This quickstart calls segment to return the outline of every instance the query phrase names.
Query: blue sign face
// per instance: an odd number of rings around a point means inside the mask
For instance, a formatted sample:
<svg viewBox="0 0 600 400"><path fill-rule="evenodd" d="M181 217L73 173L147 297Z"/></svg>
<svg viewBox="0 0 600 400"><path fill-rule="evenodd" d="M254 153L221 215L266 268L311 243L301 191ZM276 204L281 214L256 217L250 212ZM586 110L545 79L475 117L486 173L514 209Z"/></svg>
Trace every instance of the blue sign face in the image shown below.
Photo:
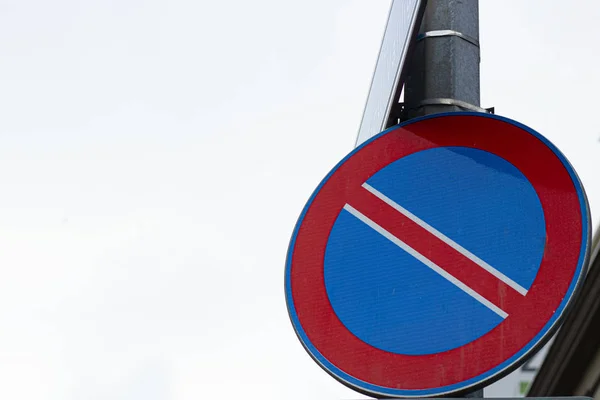
<svg viewBox="0 0 600 400"><path fill-rule="evenodd" d="M408 355L434 354L460 347L486 334L503 321L502 317L414 257L344 209L339 215L332 229L325 253L324 271L327 293L334 311L346 328L366 343L385 351ZM531 287L542 259L546 235L543 209L535 190L522 173L502 158L485 151L462 147L441 147L415 153L391 163L366 181L368 185L491 265L526 290ZM409 243L410 238L399 238Z"/></svg>
<svg viewBox="0 0 600 400"><path fill-rule="evenodd" d="M368 395L394 397L437 396L469 392L512 371L551 336L574 298L584 276L590 240L589 211L581 183L564 156L541 135L513 121L495 116L472 113L453 113L414 120L380 134L353 151L321 183L305 207L292 236L286 264L286 298L292 323L304 347L320 366L343 383Z"/></svg>

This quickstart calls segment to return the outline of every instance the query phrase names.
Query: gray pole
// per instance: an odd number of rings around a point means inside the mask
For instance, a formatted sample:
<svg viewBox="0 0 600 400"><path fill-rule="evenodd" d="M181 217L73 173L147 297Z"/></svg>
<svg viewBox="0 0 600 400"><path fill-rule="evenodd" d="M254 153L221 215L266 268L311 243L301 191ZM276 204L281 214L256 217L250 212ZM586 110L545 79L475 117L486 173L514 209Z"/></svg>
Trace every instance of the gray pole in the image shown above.
<svg viewBox="0 0 600 400"><path fill-rule="evenodd" d="M436 113L466 110L485 111L480 108L480 82L479 63L480 59L479 34L478 0L428 0L423 20L408 72L405 88L405 109L407 118Z"/></svg>
<svg viewBox="0 0 600 400"><path fill-rule="evenodd" d="M452 112L464 110L485 111L480 108L480 64L478 0L428 0L423 20L408 72L405 88L405 114L407 118L443 112ZM483 389L464 396L483 398Z"/></svg>

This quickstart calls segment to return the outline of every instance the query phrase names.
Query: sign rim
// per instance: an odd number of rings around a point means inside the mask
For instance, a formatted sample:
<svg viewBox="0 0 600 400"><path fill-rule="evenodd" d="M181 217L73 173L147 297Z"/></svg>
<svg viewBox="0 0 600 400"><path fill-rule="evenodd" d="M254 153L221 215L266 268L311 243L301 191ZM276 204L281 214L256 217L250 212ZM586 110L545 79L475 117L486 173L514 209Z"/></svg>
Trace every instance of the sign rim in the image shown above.
<svg viewBox="0 0 600 400"><path fill-rule="evenodd" d="M326 372L345 385L364 394L401 397L424 397L463 393L476 390L506 375L517 368L544 345L561 325L578 296L587 271L590 252L591 228L589 204L582 183L573 167L567 159L550 141L534 130L516 121L496 115L473 112L452 112L425 116L407 121L381 132L354 149L333 167L313 192L304 207L294 228L287 254L285 272L285 293L288 312L295 332L306 351ZM461 384L466 381L440 387L424 389L393 389L363 381L341 370L333 363L320 354L306 335L296 313L291 290L291 266L297 235L306 214L316 196L331 177L346 161L357 153L364 147L391 131L422 121L446 116L469 116L487 118L506 123L525 131L542 142L558 159L567 172L576 192L581 214L581 247L579 251L578 263L574 270L574 275L570 282L563 298L558 307L563 309L555 320L549 319L533 338L512 356L505 361L487 370L487 374L495 368L501 369L482 378L486 372L467 380L476 382ZM344 377L364 383L364 386L359 386ZM327 365L314 354L314 351L322 357Z"/></svg>

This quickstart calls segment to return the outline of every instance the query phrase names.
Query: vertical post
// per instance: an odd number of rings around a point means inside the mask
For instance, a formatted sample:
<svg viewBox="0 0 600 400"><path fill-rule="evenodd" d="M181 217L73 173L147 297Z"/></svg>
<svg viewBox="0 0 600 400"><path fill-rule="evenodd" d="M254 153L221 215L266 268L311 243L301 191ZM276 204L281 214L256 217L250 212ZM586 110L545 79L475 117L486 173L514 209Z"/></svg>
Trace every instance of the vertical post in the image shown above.
<svg viewBox="0 0 600 400"><path fill-rule="evenodd" d="M479 64L480 60L479 33L478 0L428 0L405 86L405 100L406 114L408 118L436 113L466 110L480 110L480 81Z"/></svg>
<svg viewBox="0 0 600 400"><path fill-rule="evenodd" d="M428 0L409 69L405 87L405 113L408 118L443 112L452 112L464 110L480 110L480 61L478 0ZM463 397L483 397L483 388Z"/></svg>

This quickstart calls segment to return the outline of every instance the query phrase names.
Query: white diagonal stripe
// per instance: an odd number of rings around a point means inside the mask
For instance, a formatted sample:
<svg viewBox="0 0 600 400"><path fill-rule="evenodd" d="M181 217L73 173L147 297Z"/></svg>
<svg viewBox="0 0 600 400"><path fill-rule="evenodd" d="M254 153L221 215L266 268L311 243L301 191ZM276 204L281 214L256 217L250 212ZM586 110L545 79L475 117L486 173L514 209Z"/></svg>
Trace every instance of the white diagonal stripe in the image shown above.
<svg viewBox="0 0 600 400"><path fill-rule="evenodd" d="M478 265L515 290L519 293L524 296L527 294L528 290L523 287L469 251L413 214L373 187L366 183L363 183L363 187L377 197L404 215L436 237L441 240L454 249L473 262Z"/></svg>
<svg viewBox="0 0 600 400"><path fill-rule="evenodd" d="M425 265L434 271L485 306L502 318L505 318L509 315L504 311L483 297L430 260L401 240L370 219L347 203L343 208L377 232Z"/></svg>

